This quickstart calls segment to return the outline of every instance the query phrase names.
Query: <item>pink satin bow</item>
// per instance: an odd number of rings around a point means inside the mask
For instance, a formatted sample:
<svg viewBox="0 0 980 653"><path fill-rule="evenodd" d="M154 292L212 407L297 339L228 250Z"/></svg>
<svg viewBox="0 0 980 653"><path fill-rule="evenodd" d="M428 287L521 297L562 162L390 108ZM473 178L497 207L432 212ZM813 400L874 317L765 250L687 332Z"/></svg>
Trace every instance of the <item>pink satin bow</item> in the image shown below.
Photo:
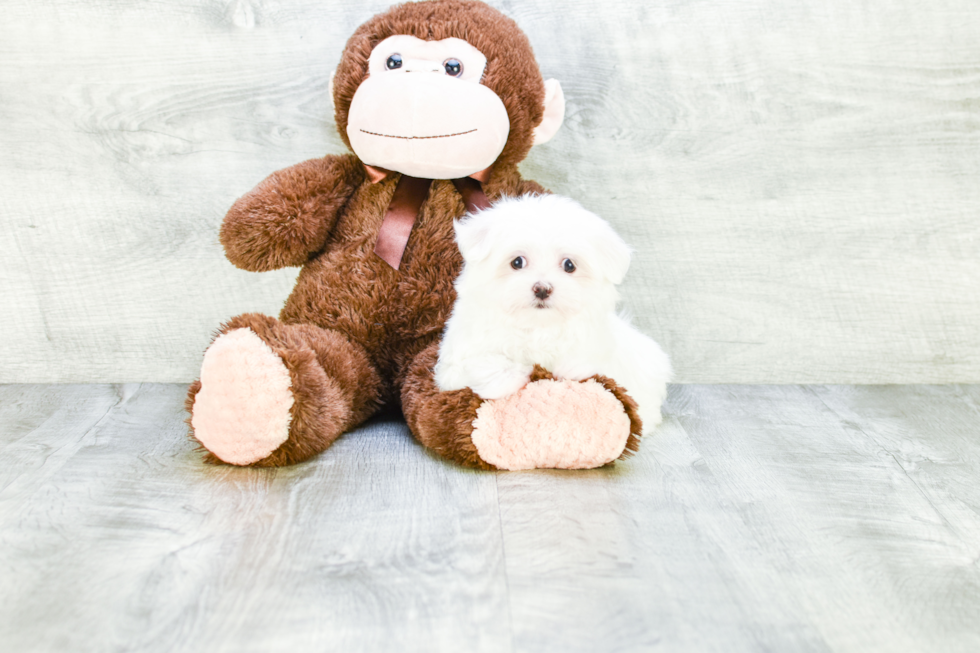
<svg viewBox="0 0 980 653"><path fill-rule="evenodd" d="M403 174L399 180L380 228L374 252L394 269L398 269L412 229L433 180L413 177ZM452 180L469 212L482 210L491 206L481 186L490 180L490 167L467 177ZM393 172L385 169L364 164L370 183L375 184L387 179Z"/></svg>

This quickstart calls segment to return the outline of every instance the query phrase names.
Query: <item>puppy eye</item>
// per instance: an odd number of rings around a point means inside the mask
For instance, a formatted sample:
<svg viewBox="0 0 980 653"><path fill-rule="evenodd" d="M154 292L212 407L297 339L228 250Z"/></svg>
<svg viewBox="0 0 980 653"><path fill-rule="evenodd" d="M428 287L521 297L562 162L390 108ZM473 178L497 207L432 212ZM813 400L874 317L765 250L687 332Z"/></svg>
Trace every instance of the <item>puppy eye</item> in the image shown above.
<svg viewBox="0 0 980 653"><path fill-rule="evenodd" d="M576 267L573 261L569 258L565 258L562 262L562 266L563 270L567 273L571 273L575 271Z"/></svg>
<svg viewBox="0 0 980 653"><path fill-rule="evenodd" d="M456 77L460 76L462 72L462 63L458 60L454 58L450 58L443 63L444 67L448 75Z"/></svg>
<svg viewBox="0 0 980 653"><path fill-rule="evenodd" d="M402 58L400 54L395 53L388 57L386 61L386 67L390 70L397 69L402 67Z"/></svg>
<svg viewBox="0 0 980 653"><path fill-rule="evenodd" d="M513 269L518 270L523 268L527 266L527 261L525 257L519 256L512 260L510 264Z"/></svg>

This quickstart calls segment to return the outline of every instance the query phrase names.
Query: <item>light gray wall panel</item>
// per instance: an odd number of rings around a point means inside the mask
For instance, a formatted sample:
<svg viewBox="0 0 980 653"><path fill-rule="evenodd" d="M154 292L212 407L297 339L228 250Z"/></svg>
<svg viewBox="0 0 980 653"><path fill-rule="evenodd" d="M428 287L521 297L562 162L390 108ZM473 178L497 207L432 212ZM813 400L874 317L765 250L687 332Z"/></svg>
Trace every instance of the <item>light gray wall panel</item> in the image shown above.
<svg viewBox="0 0 980 653"><path fill-rule="evenodd" d="M545 75L561 79L568 101L567 122L553 142L534 150L522 170L552 189L573 196L614 223L637 250L623 295L636 320L672 354L681 382L936 382L980 380L980 6L972 0L779 1L553 1L495 3L516 18L531 39ZM223 319L245 311L278 312L296 271L256 274L238 271L224 260L216 237L220 220L232 201L275 169L341 149L326 89L344 42L356 26L388 3L343 1L262 2L250 0L154 3L131 1L7 0L0 26L0 306L0 381L184 381L194 378L210 334Z"/></svg>

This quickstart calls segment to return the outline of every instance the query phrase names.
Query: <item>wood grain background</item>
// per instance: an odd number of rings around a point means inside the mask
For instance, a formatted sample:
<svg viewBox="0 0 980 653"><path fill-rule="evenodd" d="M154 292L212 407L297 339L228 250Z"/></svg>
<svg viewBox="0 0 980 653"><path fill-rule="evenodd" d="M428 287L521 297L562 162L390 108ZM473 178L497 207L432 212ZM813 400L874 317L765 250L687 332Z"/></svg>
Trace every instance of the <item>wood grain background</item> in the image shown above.
<svg viewBox="0 0 980 653"><path fill-rule="evenodd" d="M514 17L530 36L545 75L560 79L569 102L566 123L554 141L535 150L523 167L526 175L579 200L614 223L637 251L623 295L637 322L672 354L680 382L980 382L980 4L972 0L799 0L704 0L524 0L492 2ZM138 0L6 0L0 32L0 382L187 381L196 375L203 350L218 322L242 311L278 312L296 272L254 274L238 271L225 261L216 237L220 220L233 200L275 169L341 149L326 88L346 38L360 22L389 4L381 1Z"/></svg>

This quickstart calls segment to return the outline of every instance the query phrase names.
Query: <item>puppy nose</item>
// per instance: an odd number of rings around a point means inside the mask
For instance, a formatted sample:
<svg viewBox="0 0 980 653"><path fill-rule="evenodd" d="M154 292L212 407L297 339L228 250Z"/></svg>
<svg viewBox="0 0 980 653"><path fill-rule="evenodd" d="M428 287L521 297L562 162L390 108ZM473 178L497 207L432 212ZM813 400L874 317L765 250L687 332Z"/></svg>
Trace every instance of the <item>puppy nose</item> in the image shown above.
<svg viewBox="0 0 980 653"><path fill-rule="evenodd" d="M535 296L539 299L543 300L548 298L552 292L553 288L550 284L539 282L537 282L533 285L532 290Z"/></svg>

